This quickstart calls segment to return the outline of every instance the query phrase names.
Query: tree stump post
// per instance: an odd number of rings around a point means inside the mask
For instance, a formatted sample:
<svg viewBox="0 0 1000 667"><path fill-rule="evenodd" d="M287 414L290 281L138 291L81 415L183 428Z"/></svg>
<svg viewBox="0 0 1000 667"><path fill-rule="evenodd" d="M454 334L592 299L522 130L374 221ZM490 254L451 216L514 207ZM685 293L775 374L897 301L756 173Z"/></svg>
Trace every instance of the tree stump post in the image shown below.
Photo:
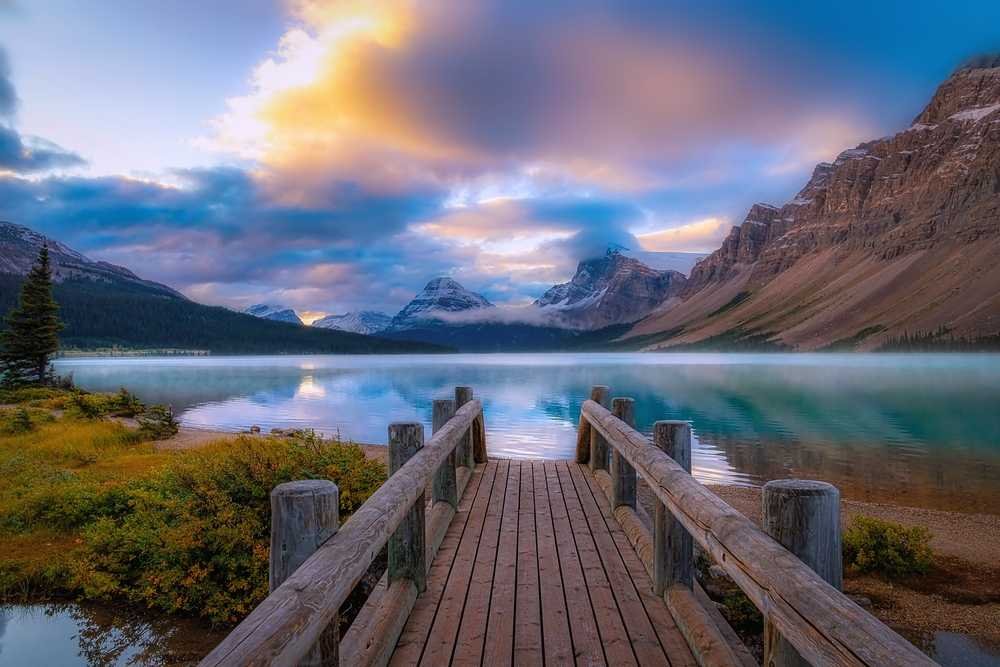
<svg viewBox="0 0 1000 667"><path fill-rule="evenodd" d="M329 480L304 480L284 483L275 487L270 494L271 522L269 565L269 592L273 592L326 541L339 530L339 491L337 486ZM330 667L338 665L339 621L335 616L318 642L302 660L301 665Z"/></svg>
<svg viewBox="0 0 1000 667"><path fill-rule="evenodd" d="M693 585L693 539L686 529L679 523L661 501L656 500L653 521L653 582L655 594L662 595L672 584L681 584L690 589ZM687 472L691 473L691 426L685 421L656 421L653 430L653 441L655 446L662 450Z"/></svg>
<svg viewBox="0 0 1000 667"><path fill-rule="evenodd" d="M472 438L472 427L470 429L456 449L459 453L458 458L458 462L471 470L475 468L474 453ZM473 391L471 387L465 386L457 386L455 389L455 408L456 412L466 403L473 399Z"/></svg>
<svg viewBox="0 0 1000 667"><path fill-rule="evenodd" d="M592 472L601 469L606 470L608 467L608 444L604 438L598 432L596 428L589 427L589 464ZM596 386L592 388L591 400L607 408L609 407L609 389L605 386Z"/></svg>
<svg viewBox="0 0 1000 667"><path fill-rule="evenodd" d="M576 463L585 464L590 461L590 438L591 426L586 416L581 413L578 426L576 453ZM604 404L609 393L609 387L602 385L596 385L591 388L589 399L599 403Z"/></svg>
<svg viewBox="0 0 1000 667"><path fill-rule="evenodd" d="M839 591L842 587L842 547L840 525L840 502L838 489L830 484L816 480L772 480L762 488L763 530ZM808 665L791 644L783 638L765 616L764 649L764 665L768 667L796 667Z"/></svg>
<svg viewBox="0 0 1000 667"><path fill-rule="evenodd" d="M611 448L610 475L612 482L612 497L611 506L612 512L616 507L624 505L636 508L636 472L634 468L621 454L616 448ZM614 398L612 402L612 413L628 425L634 428L635 424L634 409L634 400L630 398Z"/></svg>
<svg viewBox="0 0 1000 667"><path fill-rule="evenodd" d="M442 501L447 502L457 510L458 502L456 468L456 455L454 449L438 470L434 478L433 487L433 498L435 502ZM450 399L433 400L432 425L432 433L435 433L447 423L455 414L455 402Z"/></svg>
<svg viewBox="0 0 1000 667"><path fill-rule="evenodd" d="M406 578L413 581L419 594L426 589L425 539L425 494L421 493L406 517L390 537L388 548L388 575L390 584L397 579ZM394 423L389 425L389 474L394 474L414 455L423 447L424 441L423 425L419 423Z"/></svg>

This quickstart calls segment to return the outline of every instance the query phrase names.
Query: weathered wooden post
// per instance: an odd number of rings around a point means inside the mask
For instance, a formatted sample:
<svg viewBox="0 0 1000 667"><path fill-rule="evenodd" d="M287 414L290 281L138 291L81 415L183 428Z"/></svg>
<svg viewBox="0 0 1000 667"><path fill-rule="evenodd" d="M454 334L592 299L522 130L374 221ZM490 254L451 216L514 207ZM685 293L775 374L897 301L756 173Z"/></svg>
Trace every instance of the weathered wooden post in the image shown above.
<svg viewBox="0 0 1000 667"><path fill-rule="evenodd" d="M388 548L388 571L389 583L402 578L407 578L413 581L418 592L422 592L426 589L425 536L425 494L421 493L406 517L390 537ZM419 423L394 423L389 425L389 470L390 476L394 474L414 455L423 447L424 441L423 425Z"/></svg>
<svg viewBox="0 0 1000 667"><path fill-rule="evenodd" d="M634 468L620 453L615 447L611 451L610 474L612 482L612 497L611 506L612 510L621 505L625 505L635 508L636 504L636 472ZM612 413L631 427L635 427L634 408L634 400L630 398L614 398L612 402Z"/></svg>
<svg viewBox="0 0 1000 667"><path fill-rule="evenodd" d="M653 563L653 580L654 590L657 595L662 595L671 585L680 584L690 589L693 584L693 541L691 535L674 517L661 501L656 500L653 523L654 542ZM655 446L662 450L687 472L691 473L691 429L689 423L682 421L659 421L654 424L653 433L653 441Z"/></svg>
<svg viewBox="0 0 1000 667"><path fill-rule="evenodd" d="M462 441L457 447L458 455L458 463L470 469L475 469L473 444L472 441L472 427L464 437ZM455 408L456 412L466 403L473 399L473 391L471 387L465 386L457 386L455 389Z"/></svg>
<svg viewBox="0 0 1000 667"><path fill-rule="evenodd" d="M458 503L456 468L456 457L454 449L438 470L434 478L433 489L433 498L434 502L443 501L447 502L457 509ZM433 400L432 425L432 433L435 433L447 423L455 414L455 402L450 399Z"/></svg>
<svg viewBox="0 0 1000 667"><path fill-rule="evenodd" d="M581 413L578 427L576 453L576 462L582 464L590 462L590 437L591 426L586 416ZM609 387L601 385L596 385L591 388L589 399L602 404L609 393Z"/></svg>
<svg viewBox="0 0 1000 667"><path fill-rule="evenodd" d="M281 484L274 488L270 494L271 512L271 524L269 570L269 592L273 592L328 539L339 530L339 491L337 486L329 480L300 480ZM338 662L339 623L335 616L318 642L299 664L313 666L336 666Z"/></svg>
<svg viewBox="0 0 1000 667"><path fill-rule="evenodd" d="M605 439L601 436L596 428L590 427L590 441L589 464L592 471L608 468L608 444ZM609 407L609 388L605 386L596 386L592 388L591 400L607 408Z"/></svg>
<svg viewBox="0 0 1000 667"><path fill-rule="evenodd" d="M474 421L472 427L472 436L474 455L474 461L476 464L485 463L488 461L486 438L485 415L484 410Z"/></svg>
<svg viewBox="0 0 1000 667"><path fill-rule="evenodd" d="M839 591L842 587L842 549L840 525L840 502L838 489L830 484L819 481L791 479L770 481L762 488L763 530ZM765 616L764 651L764 666L769 667L796 667L808 664L788 641L781 636Z"/></svg>

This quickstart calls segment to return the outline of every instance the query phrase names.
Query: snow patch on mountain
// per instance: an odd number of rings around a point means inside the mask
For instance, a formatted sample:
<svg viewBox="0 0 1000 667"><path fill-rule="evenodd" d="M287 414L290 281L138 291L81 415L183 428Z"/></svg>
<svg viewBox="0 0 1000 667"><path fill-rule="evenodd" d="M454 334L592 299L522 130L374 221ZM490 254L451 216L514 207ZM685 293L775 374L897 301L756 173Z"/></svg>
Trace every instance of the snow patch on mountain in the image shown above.
<svg viewBox="0 0 1000 667"><path fill-rule="evenodd" d="M322 328L338 330L368 335L376 334L387 329L392 321L392 317L384 313L376 311L360 311L358 312L350 312L340 315L329 315L313 322L310 326Z"/></svg>
<svg viewBox="0 0 1000 667"><path fill-rule="evenodd" d="M263 304L255 304L242 311L246 314L259 318L302 325L303 323L294 310L286 306L281 305Z"/></svg>

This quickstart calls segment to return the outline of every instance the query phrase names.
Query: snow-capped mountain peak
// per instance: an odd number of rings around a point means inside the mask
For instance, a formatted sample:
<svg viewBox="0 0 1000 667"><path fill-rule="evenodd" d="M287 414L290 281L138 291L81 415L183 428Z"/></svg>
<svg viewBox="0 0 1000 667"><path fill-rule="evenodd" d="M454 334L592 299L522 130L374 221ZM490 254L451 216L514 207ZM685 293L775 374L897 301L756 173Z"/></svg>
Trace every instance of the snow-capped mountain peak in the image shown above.
<svg viewBox="0 0 1000 667"><path fill-rule="evenodd" d="M302 325L303 323L294 310L286 306L281 305L263 304L255 304L242 311L245 313L260 318Z"/></svg>
<svg viewBox="0 0 1000 667"><path fill-rule="evenodd" d="M494 308L493 304L484 297L466 289L455 280L447 277L439 277L428 282L424 289L393 318L391 329L410 328L422 322L437 320L441 320L443 315L485 308Z"/></svg>
<svg viewBox="0 0 1000 667"><path fill-rule="evenodd" d="M374 334L383 331L389 327L392 317L384 313L376 311L360 311L358 312L350 312L340 315L329 315L313 322L311 326L321 328L332 329L368 335Z"/></svg>

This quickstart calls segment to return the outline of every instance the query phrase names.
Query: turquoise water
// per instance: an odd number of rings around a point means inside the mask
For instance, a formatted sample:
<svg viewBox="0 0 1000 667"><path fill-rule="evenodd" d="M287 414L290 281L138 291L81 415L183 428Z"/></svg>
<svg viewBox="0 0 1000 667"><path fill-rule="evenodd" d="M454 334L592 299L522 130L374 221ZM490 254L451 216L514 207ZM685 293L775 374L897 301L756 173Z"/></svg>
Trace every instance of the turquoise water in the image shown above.
<svg viewBox="0 0 1000 667"><path fill-rule="evenodd" d="M580 406L593 384L609 384L613 395L635 398L637 427L647 431L657 419L690 419L695 431L694 474L704 482L757 485L774 478L797 476L824 479L837 484L851 497L967 511L1000 512L1000 355L606 354L402 355L398 356L326 356L63 359L56 364L59 373L72 373L80 386L96 390L133 389L143 400L172 404L186 426L234 431L260 427L304 427L366 443L384 443L389 422L417 420L429 425L432 398L447 397L456 384L472 385L485 404L489 452L495 456L572 458Z"/></svg>

